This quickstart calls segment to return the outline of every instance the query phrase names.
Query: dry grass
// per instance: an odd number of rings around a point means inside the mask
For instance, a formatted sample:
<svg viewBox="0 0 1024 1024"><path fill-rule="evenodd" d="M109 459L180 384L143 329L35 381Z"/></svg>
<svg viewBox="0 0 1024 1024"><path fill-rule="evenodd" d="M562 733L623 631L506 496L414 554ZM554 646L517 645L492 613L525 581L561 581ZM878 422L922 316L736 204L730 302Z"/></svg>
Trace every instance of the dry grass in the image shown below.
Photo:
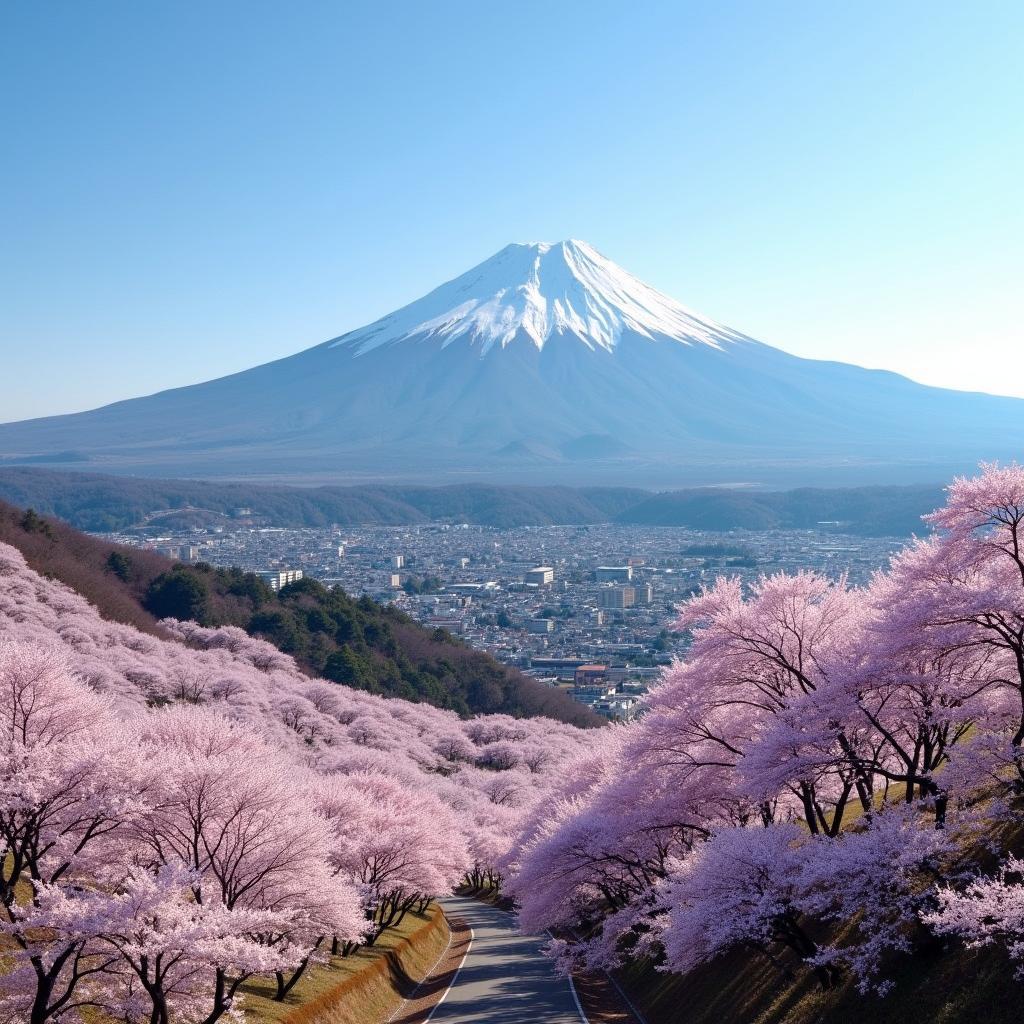
<svg viewBox="0 0 1024 1024"><path fill-rule="evenodd" d="M273 1001L274 985L271 979L255 979L243 986L245 1015L249 1024L338 1024L382 1024L411 992L435 962L448 941L448 927L440 908L433 904L424 915L408 914L400 928L387 931L372 948L362 947L349 957L332 957L329 963L312 966L283 1002Z"/></svg>

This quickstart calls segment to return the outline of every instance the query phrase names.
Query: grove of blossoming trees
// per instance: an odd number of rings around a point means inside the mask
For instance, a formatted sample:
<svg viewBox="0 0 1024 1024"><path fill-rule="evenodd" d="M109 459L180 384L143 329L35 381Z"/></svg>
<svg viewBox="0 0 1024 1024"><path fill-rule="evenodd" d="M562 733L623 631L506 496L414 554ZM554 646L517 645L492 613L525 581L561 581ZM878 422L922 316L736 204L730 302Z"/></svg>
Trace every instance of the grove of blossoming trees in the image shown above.
<svg viewBox="0 0 1024 1024"><path fill-rule="evenodd" d="M374 938L409 911L467 878L496 877L524 819L574 758L593 741L592 734L544 719L522 721L502 716L467 721L427 705L384 699L307 677L279 650L234 628L204 629L192 623L165 622L171 641L105 620L77 594L30 571L16 549L0 544L0 950L0 1019L23 1024L78 1020L90 1006L129 1024L209 1024L240 1012L240 986L254 974L275 976L278 998L284 998L310 963Z"/></svg>
<svg viewBox="0 0 1024 1024"><path fill-rule="evenodd" d="M643 953L682 973L733 949L755 950L785 972L808 971L826 990L851 977L862 992L887 992L890 965L928 939L1004 948L1009 962L1024 963L1024 850L993 845L1009 834L1024 799L1024 468L989 466L975 479L955 480L930 538L913 543L863 590L811 573L768 577L749 588L721 579L680 609L679 626L693 635L688 655L665 672L639 722L589 733L551 721L485 716L467 721L429 706L381 698L303 675L287 655L241 631L165 620L166 640L105 619L74 592L31 571L14 548L0 547L0 1018L19 1024L77 1020L92 1007L129 1024L208 1024L240 1014L242 985L253 975L269 975L283 1000L312 963L368 942L461 881L507 880L526 928L558 931L553 949L564 963L606 967Z"/></svg>
<svg viewBox="0 0 1024 1024"><path fill-rule="evenodd" d="M1019 815L1024 792L1024 467L983 466L979 477L954 481L945 507L927 518L936 533L913 543L863 590L811 573L767 577L745 590L736 579L720 579L681 608L678 627L692 631L692 647L649 694L647 713L638 723L597 736L525 820L518 840L503 862L527 926L562 931L552 950L566 963L607 967L639 954L653 955L669 970L685 972L731 949L744 948L766 956L784 972L809 970L826 989L851 976L861 991L884 994L891 986L886 967L932 935L958 936L971 945L998 944L1024 963L1024 866L1011 849L996 876L982 870L1000 824Z"/></svg>

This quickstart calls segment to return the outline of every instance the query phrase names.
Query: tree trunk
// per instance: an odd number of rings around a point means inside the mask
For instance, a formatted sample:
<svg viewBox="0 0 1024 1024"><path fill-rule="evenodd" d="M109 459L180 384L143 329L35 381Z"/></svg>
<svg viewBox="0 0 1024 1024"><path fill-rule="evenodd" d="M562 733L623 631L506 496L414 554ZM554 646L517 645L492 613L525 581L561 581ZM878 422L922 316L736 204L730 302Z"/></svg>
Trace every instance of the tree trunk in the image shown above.
<svg viewBox="0 0 1024 1024"><path fill-rule="evenodd" d="M37 970L37 986L30 1014L30 1024L45 1024L49 1017L49 1000L53 987L53 980Z"/></svg>
<svg viewBox="0 0 1024 1024"><path fill-rule="evenodd" d="M838 986L842 978L842 972L835 964L826 964L814 967L813 973L823 991L831 991Z"/></svg>
<svg viewBox="0 0 1024 1024"><path fill-rule="evenodd" d="M274 1001L283 1001L301 978L309 964L312 953L320 948L326 936L322 936L317 939L312 951L300 963L290 976L286 978L285 973L281 971L275 972L276 980L276 991L274 997Z"/></svg>
<svg viewBox="0 0 1024 1024"><path fill-rule="evenodd" d="M165 994L159 990L151 988L147 990L153 1004L150 1020L150 1024L169 1024L170 1018Z"/></svg>

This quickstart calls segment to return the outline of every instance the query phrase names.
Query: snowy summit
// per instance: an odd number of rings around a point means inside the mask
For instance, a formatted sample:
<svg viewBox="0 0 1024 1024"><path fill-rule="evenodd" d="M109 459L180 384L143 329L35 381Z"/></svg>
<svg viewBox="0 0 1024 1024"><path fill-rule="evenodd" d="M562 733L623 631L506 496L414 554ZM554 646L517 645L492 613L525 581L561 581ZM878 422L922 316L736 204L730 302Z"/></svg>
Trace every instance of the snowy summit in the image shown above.
<svg viewBox="0 0 1024 1024"><path fill-rule="evenodd" d="M504 348L520 337L530 340L539 350L554 335L573 335L592 349L612 350L625 331L648 338L721 347L723 342L741 340L743 336L694 312L633 276L583 241L512 243L490 258L418 300L365 327L345 335L330 344L351 347L360 354L414 337L440 340L442 348L457 339L464 339L485 355L495 344Z"/></svg>

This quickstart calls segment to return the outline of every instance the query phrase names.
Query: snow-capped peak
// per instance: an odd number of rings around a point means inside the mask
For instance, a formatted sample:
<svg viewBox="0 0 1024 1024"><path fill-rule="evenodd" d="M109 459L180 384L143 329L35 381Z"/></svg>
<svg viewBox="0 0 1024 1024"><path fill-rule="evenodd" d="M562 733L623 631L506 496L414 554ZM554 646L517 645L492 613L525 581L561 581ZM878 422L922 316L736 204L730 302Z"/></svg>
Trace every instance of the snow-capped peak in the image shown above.
<svg viewBox="0 0 1024 1024"><path fill-rule="evenodd" d="M552 335L571 334L593 349L613 350L624 331L650 338L721 347L723 342L742 340L743 336L690 310L631 275L583 241L569 240L557 243L512 243L489 259L418 300L373 323L333 341L329 346L344 345L360 354L409 338L438 339L443 347L462 337L483 355L496 344L505 347L517 338L527 338L540 349Z"/></svg>

